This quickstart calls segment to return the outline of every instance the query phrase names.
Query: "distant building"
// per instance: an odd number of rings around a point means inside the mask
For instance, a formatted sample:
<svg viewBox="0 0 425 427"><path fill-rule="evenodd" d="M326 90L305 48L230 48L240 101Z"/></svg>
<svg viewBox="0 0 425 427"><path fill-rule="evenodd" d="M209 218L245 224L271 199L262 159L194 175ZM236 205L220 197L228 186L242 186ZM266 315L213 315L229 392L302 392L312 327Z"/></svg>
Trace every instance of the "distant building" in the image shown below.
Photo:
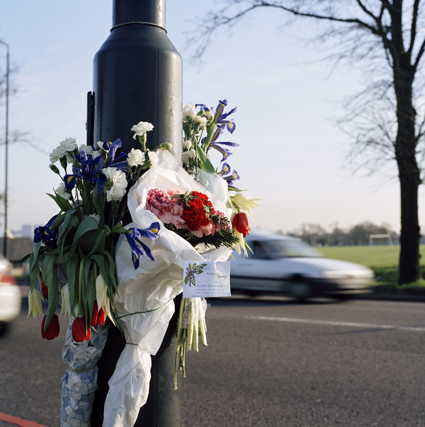
<svg viewBox="0 0 425 427"><path fill-rule="evenodd" d="M31 225L27 224L23 224L20 229L12 229L10 232L13 237L28 237L33 238L34 230L35 227Z"/></svg>

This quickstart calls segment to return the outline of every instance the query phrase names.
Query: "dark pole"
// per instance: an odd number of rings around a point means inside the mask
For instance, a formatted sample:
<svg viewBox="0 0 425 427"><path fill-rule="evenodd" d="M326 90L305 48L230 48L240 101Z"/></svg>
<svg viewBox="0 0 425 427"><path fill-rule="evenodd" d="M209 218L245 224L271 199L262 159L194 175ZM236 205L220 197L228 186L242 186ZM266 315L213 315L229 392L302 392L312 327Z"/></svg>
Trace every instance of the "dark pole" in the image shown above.
<svg viewBox="0 0 425 427"><path fill-rule="evenodd" d="M98 141L113 141L117 138L122 139L124 152L139 147L139 143L133 139L132 126L140 121L146 121L154 124L154 130L148 134L148 147L151 149L164 142L172 143L174 156L181 159L182 117L182 59L168 38L165 28L165 0L113 0L113 25L110 35L96 54L94 60L94 93L89 95L87 130L88 142L94 145ZM148 401L141 409L135 426L151 427L176 427L181 425L180 406L181 380L178 391L173 390L174 359L176 347L176 328L179 303L176 303L176 312L172 319L160 350L152 359L151 379ZM108 381L113 373L118 359L125 345L124 339L112 324L108 339L99 364L98 386L92 412L92 427L102 426L105 399L108 391Z"/></svg>
<svg viewBox="0 0 425 427"><path fill-rule="evenodd" d="M99 141L112 141L120 137L125 151L138 147L138 142L133 140L130 128L141 120L154 124L154 130L148 135L148 147L152 148L164 142L173 143L175 157L181 158L181 148L182 126L181 119L182 97L182 59L168 38L165 28L165 0L114 0L113 9L113 25L110 35L96 54L94 60L94 145Z"/></svg>
<svg viewBox="0 0 425 427"><path fill-rule="evenodd" d="M6 115L5 134L5 183L4 204L5 208L4 221L4 234L3 251L4 257L8 258L7 257L7 231L8 209L8 133L9 111L9 76L10 72L9 51L9 45L6 43L0 40L0 44L6 46L7 50L7 57L6 80L6 110L5 117Z"/></svg>

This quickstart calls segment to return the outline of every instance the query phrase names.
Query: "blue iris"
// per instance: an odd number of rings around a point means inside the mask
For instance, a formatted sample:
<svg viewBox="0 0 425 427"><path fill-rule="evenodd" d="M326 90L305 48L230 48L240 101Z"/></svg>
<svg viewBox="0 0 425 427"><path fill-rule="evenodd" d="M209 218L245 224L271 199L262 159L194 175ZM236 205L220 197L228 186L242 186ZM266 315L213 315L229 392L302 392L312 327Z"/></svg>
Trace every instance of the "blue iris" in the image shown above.
<svg viewBox="0 0 425 427"><path fill-rule="evenodd" d="M93 158L92 154L87 154L85 150L81 150L81 152L75 156L76 160L81 164L81 170L77 167L73 167L73 174L65 175L64 179L65 187L68 192L72 190L75 187L76 179L79 178L83 180L91 182L95 182L98 193L102 193L106 182L106 176L101 173L100 172L103 166L103 160L100 156Z"/></svg>
<svg viewBox="0 0 425 427"><path fill-rule="evenodd" d="M233 188L237 190L239 190L233 184L234 181L240 179L240 177L235 169L232 173L232 171L228 163L223 163L222 169L218 174L225 180L226 180L230 189Z"/></svg>
<svg viewBox="0 0 425 427"><path fill-rule="evenodd" d="M116 152L122 145L121 139L117 139L113 142L102 142L102 148L107 152L107 156L105 162L104 167L114 167L120 170L127 170L128 166L127 159L129 154L121 152L115 159Z"/></svg>
<svg viewBox="0 0 425 427"><path fill-rule="evenodd" d="M237 109L236 107L231 110L227 113L223 113L224 109L227 105L227 100L222 100L224 101L219 101L219 103L216 109L215 116L215 120L218 126L224 128L226 127L229 132L233 133L235 129L235 123L227 119L227 117L234 113Z"/></svg>
<svg viewBox="0 0 425 427"><path fill-rule="evenodd" d="M38 243L41 242L45 244L54 248L56 247L56 243L58 235L58 228L53 231L51 229L57 217L57 214L50 219L46 225L35 228L34 233L34 243Z"/></svg>
<svg viewBox="0 0 425 427"><path fill-rule="evenodd" d="M239 144L232 142L217 141L218 138L222 132L222 129L218 126L214 133L211 143L211 147L215 148L218 151L223 155L221 162L225 161L226 160L228 156L232 154L231 151L221 146L226 146L235 147L239 146Z"/></svg>
<svg viewBox="0 0 425 427"><path fill-rule="evenodd" d="M134 228L130 228L131 232L125 235L132 251L132 261L136 270L139 266L140 260L142 256L148 256L152 261L154 258L149 247L143 243L142 238L145 237L151 240L157 239L160 227L160 223L156 222L151 224L149 228L145 229Z"/></svg>

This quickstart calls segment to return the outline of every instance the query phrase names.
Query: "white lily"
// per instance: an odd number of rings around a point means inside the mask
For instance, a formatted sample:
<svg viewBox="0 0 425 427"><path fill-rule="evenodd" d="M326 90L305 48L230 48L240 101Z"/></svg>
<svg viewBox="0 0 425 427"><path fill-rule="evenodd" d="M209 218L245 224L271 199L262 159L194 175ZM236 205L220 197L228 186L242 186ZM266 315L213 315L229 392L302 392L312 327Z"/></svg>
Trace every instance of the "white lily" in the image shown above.
<svg viewBox="0 0 425 427"><path fill-rule="evenodd" d="M240 210L245 212L252 218L254 217L253 216L250 209L256 208L261 205L257 202L262 199L254 198L253 198L247 195L244 192L240 191L242 192L238 192L235 194L230 196L232 203L237 206Z"/></svg>
<svg viewBox="0 0 425 427"><path fill-rule="evenodd" d="M65 316L67 315L71 316L71 311L70 300L68 283L62 288L61 292L62 302L61 310L60 314Z"/></svg>
<svg viewBox="0 0 425 427"><path fill-rule="evenodd" d="M241 254L242 251L244 255L244 257L248 257L247 247L244 236L235 229L233 229L233 234L237 236L239 240L238 242L234 244L234 248L238 254Z"/></svg>
<svg viewBox="0 0 425 427"><path fill-rule="evenodd" d="M112 317L110 309L110 301L107 292L107 287L102 275L99 274L97 278L96 279L96 299L98 306L99 310L103 309L105 313L109 318L115 326L115 323Z"/></svg>
<svg viewBox="0 0 425 427"><path fill-rule="evenodd" d="M34 289L29 292L28 299L29 309L27 319L31 313L33 316L33 318L37 318L37 316L41 316L43 315L42 304L42 296L39 290L35 289Z"/></svg>

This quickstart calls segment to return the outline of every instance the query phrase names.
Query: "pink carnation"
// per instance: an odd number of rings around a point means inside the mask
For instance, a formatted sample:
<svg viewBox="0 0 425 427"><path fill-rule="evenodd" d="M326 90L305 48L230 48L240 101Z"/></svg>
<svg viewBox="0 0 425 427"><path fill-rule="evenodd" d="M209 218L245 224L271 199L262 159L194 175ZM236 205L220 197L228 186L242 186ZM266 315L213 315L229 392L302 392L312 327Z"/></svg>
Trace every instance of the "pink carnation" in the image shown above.
<svg viewBox="0 0 425 427"><path fill-rule="evenodd" d="M172 195L178 194L178 191L168 190L167 193L156 188L148 191L146 205L146 209L152 212L165 224L173 223L178 228L187 228L185 221L180 217L183 213L183 207L179 205L177 199L172 199Z"/></svg>

